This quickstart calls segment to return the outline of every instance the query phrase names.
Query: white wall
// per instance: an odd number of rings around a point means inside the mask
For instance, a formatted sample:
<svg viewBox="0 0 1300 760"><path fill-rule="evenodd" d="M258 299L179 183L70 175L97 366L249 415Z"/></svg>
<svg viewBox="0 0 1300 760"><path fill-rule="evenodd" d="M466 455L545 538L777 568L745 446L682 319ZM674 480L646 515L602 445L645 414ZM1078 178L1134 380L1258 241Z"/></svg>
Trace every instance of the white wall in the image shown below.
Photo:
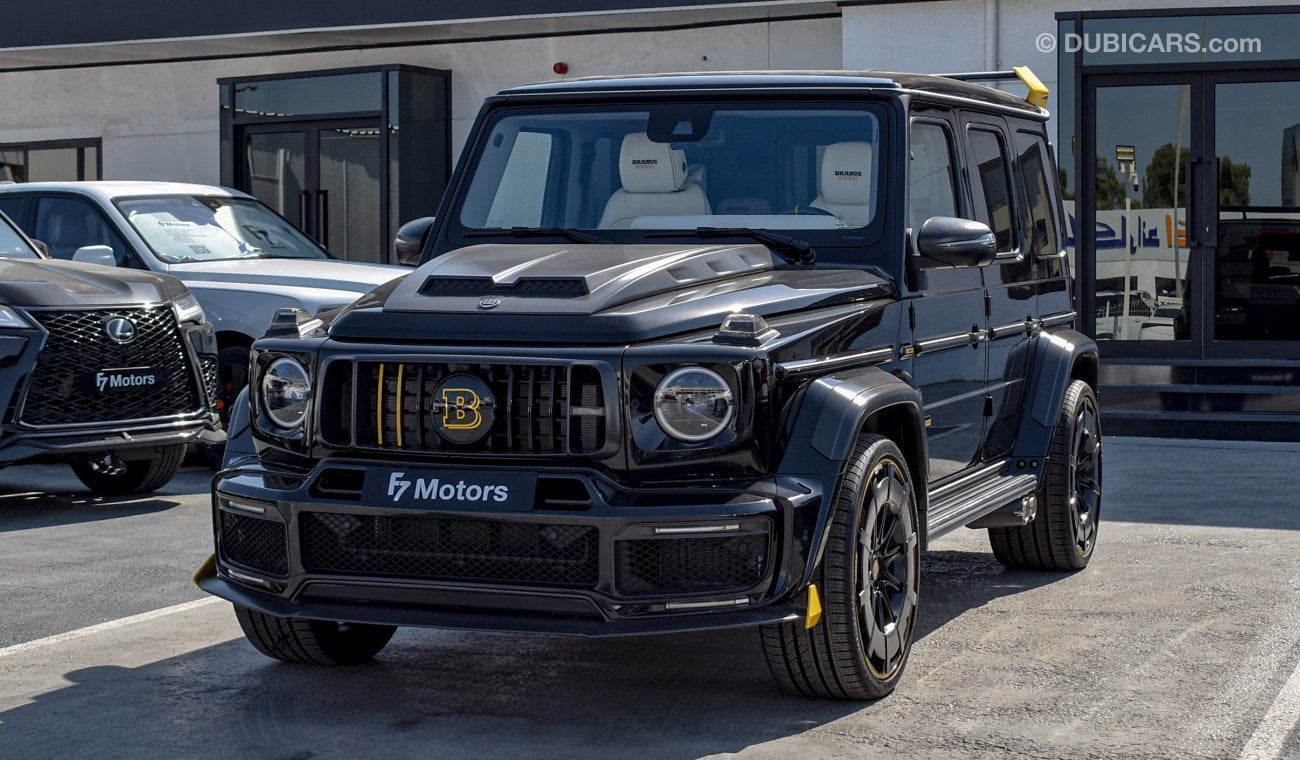
<svg viewBox="0 0 1300 760"><path fill-rule="evenodd" d="M1208 5L1202 2L1069 0L945 0L938 2L912 2L849 6L842 8L843 62L845 69L877 69L923 73L1002 70L1027 64L1050 90L1049 111L1057 112L1056 97L1061 90L1057 69L1057 53L1038 49L1039 35L1057 33L1057 12L1191 8ZM1280 0L1222 0L1213 5L1224 7L1291 4ZM1023 87L1015 83L1000 85L1004 89L1023 94ZM1049 125L1049 135L1056 135L1055 119Z"/></svg>
<svg viewBox="0 0 1300 760"><path fill-rule="evenodd" d="M0 110L0 144L97 137L103 140L104 179L152 179L216 183L219 178L218 78L396 63L451 70L452 74L453 153L459 151L483 97L506 87L556 78L550 67L559 60L570 65L568 77L682 71L802 68L837 69L842 63L839 18L793 22L770 22L680 30L438 45L214 61L25 72L0 73L0 89L6 102L20 106Z"/></svg>

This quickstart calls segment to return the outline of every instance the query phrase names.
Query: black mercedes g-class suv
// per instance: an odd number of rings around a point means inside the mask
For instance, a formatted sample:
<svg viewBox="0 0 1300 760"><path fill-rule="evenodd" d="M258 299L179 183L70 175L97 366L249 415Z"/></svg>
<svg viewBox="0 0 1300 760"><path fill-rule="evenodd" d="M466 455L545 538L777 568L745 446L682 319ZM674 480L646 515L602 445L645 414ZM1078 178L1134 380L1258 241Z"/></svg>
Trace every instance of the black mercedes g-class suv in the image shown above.
<svg viewBox="0 0 1300 760"><path fill-rule="evenodd" d="M214 494L216 554L195 578L205 590L232 601L250 642L268 656L295 662L352 663L372 657L401 625L603 636L759 626L771 671L784 690L827 697L873 699L893 690L909 656L919 598L919 553L935 537L962 526L988 528L995 557L1010 567L1064 570L1084 568L1094 549L1102 490L1096 346L1074 326L1058 186L1042 106L986 86L937 76L832 72L668 75L569 81L508 89L486 101L413 272L332 315L283 314L253 349L250 402L242 405Z"/></svg>
<svg viewBox="0 0 1300 760"><path fill-rule="evenodd" d="M189 443L219 443L225 439L211 404L216 382L216 343L200 305L181 282L170 276L49 258L0 212L0 400L4 410L0 430L0 466L37 459L67 461L80 481L98 495L119 496L150 492L166 485L181 465Z"/></svg>

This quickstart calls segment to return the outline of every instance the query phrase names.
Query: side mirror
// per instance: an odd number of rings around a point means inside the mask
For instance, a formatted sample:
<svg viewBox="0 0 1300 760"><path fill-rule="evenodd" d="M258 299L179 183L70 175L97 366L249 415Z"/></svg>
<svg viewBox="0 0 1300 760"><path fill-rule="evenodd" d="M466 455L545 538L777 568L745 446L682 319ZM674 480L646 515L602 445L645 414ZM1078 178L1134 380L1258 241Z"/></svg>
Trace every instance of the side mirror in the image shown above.
<svg viewBox="0 0 1300 760"><path fill-rule="evenodd" d="M996 239L991 229L981 222L951 217L932 217L924 222L916 234L916 249L922 257L921 268L951 267L964 268L984 267L994 260L997 250Z"/></svg>
<svg viewBox="0 0 1300 760"><path fill-rule="evenodd" d="M437 217L430 216L415 219L402 224L397 231L393 245L396 258L400 264L413 266L417 264L422 250Z"/></svg>
<svg viewBox="0 0 1300 760"><path fill-rule="evenodd" d="M34 247L44 256L49 257L50 255L48 246L45 242L33 238L31 241Z"/></svg>
<svg viewBox="0 0 1300 760"><path fill-rule="evenodd" d="M83 246L77 249L72 256L73 261L113 267L117 266L117 260L112 248L107 245L98 244Z"/></svg>

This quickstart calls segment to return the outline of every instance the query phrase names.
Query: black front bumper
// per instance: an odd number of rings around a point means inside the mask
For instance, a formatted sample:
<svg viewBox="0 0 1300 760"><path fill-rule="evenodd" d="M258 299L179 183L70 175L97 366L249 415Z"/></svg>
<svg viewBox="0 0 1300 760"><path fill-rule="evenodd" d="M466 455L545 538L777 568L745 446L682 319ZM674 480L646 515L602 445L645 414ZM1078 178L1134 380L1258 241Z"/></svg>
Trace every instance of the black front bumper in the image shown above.
<svg viewBox="0 0 1300 760"><path fill-rule="evenodd" d="M130 461L132 451L148 451L159 446L186 444L220 444L227 438L213 415L203 413L169 421L159 421L139 423L125 422L33 429L15 425L7 426L0 435L0 464L7 464L42 456L68 456L95 452L112 451Z"/></svg>
<svg viewBox="0 0 1300 760"><path fill-rule="evenodd" d="M363 474L385 479L394 468L328 459L306 476L282 475L255 464L221 472L214 481L215 566L197 580L203 589L232 602L276 616L399 625L598 636L617 636L750 626L801 619L810 562L806 548L823 500L819 484L780 476L733 487L629 491L587 471L537 471L541 483L534 508L510 512L381 506L361 495ZM544 495L554 492L567 497L550 502ZM588 493L588 501L572 498L579 489ZM464 468L463 472L481 474L486 468Z"/></svg>

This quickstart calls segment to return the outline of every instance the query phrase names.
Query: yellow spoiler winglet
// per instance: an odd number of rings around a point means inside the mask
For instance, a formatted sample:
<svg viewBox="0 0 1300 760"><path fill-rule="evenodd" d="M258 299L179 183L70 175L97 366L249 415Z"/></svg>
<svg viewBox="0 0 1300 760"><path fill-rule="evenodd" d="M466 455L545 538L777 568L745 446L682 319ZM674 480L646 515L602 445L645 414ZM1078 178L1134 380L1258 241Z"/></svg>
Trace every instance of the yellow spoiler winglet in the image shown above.
<svg viewBox="0 0 1300 760"><path fill-rule="evenodd" d="M1027 66L1014 66L1012 70L1029 91L1025 99L1030 103L1040 108L1046 109L1048 104L1049 90Z"/></svg>

